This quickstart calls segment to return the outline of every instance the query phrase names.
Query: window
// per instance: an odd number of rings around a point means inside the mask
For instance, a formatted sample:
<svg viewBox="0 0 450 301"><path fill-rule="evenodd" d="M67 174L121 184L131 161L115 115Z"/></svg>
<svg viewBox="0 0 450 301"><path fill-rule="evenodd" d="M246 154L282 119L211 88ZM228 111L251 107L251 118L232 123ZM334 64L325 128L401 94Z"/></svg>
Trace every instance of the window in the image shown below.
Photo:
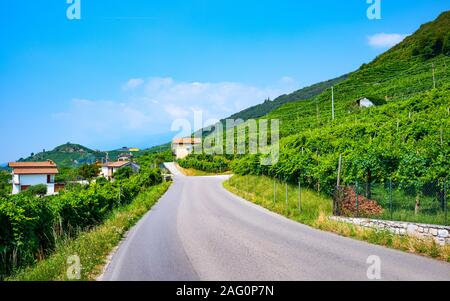
<svg viewBox="0 0 450 301"><path fill-rule="evenodd" d="M47 183L54 183L54 177L51 175L47 175Z"/></svg>

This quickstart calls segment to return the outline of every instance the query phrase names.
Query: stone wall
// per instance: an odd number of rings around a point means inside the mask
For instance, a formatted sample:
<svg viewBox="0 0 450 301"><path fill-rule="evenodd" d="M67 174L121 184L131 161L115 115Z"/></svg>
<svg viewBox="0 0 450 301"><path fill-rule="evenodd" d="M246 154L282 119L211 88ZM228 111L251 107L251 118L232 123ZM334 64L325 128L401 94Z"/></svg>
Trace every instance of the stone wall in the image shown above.
<svg viewBox="0 0 450 301"><path fill-rule="evenodd" d="M423 224L408 222L391 221L370 219L364 218L360 218L340 217L334 216L329 218L331 219L354 224L363 227L383 230L387 230L395 234L402 235L407 235L425 238L432 238L441 245L450 244L450 226L433 225L427 224Z"/></svg>

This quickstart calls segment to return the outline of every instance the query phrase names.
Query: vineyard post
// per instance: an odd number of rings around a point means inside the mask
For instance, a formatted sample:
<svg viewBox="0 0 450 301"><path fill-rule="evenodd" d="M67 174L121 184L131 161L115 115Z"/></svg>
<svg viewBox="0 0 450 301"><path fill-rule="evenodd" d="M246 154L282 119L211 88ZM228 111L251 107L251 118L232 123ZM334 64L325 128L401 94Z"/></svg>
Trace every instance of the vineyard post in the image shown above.
<svg viewBox="0 0 450 301"><path fill-rule="evenodd" d="M340 196L340 177L342 166L342 154L340 154L338 163L337 182L336 188L335 195L333 199L333 210L334 210L333 214L338 214L338 208L339 204L337 204L341 201Z"/></svg>
<svg viewBox="0 0 450 301"><path fill-rule="evenodd" d="M392 178L390 178L389 183L389 200L390 216L391 221L393 217L393 207L392 190Z"/></svg>
<svg viewBox="0 0 450 301"><path fill-rule="evenodd" d="M445 212L445 225L448 225L448 210L447 193L447 189L448 179L445 179L444 182L444 196Z"/></svg>
<svg viewBox="0 0 450 301"><path fill-rule="evenodd" d="M356 181L355 189L356 191L356 217L359 217L359 196L358 181Z"/></svg>
<svg viewBox="0 0 450 301"><path fill-rule="evenodd" d="M340 183L340 179L342 164L342 154L339 155L338 167L337 182L337 189L339 189Z"/></svg>

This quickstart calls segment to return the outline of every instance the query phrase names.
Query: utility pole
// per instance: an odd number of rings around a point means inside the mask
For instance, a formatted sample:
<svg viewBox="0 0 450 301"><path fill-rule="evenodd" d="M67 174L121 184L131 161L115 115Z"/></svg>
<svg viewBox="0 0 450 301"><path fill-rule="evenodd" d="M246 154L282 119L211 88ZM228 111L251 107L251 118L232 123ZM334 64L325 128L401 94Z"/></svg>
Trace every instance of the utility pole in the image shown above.
<svg viewBox="0 0 450 301"><path fill-rule="evenodd" d="M331 87L332 95L332 119L334 122L335 117L334 102L334 86Z"/></svg>
<svg viewBox="0 0 450 301"><path fill-rule="evenodd" d="M433 86L434 90L436 88L435 73L435 67L434 63L432 63L432 67L433 79Z"/></svg>

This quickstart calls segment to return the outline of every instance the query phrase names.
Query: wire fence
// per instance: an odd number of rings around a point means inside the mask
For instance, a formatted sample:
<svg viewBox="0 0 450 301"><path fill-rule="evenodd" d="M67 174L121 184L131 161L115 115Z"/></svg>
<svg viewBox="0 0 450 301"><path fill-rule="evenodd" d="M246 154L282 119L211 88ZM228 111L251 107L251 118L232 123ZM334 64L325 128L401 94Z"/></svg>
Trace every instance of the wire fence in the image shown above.
<svg viewBox="0 0 450 301"><path fill-rule="evenodd" d="M351 217L362 217L431 224L449 225L448 213L449 209L449 181L445 180L429 182L421 185L405 185L388 180L382 183L353 183L349 185L341 186L334 191L333 198L333 209L335 215Z"/></svg>
<svg viewBox="0 0 450 301"><path fill-rule="evenodd" d="M230 185L239 191L244 198L264 204L269 208L287 215L308 219L317 217L318 209L337 216L356 217L440 225L450 225L448 213L450 208L449 187L450 181L443 180L426 183L419 186L405 185L388 180L383 182L375 182L371 183L359 182L339 186L333 193L332 204L327 202L328 196L313 189L301 181L297 183L289 182L285 179L246 175L242 177L232 177L229 181Z"/></svg>

